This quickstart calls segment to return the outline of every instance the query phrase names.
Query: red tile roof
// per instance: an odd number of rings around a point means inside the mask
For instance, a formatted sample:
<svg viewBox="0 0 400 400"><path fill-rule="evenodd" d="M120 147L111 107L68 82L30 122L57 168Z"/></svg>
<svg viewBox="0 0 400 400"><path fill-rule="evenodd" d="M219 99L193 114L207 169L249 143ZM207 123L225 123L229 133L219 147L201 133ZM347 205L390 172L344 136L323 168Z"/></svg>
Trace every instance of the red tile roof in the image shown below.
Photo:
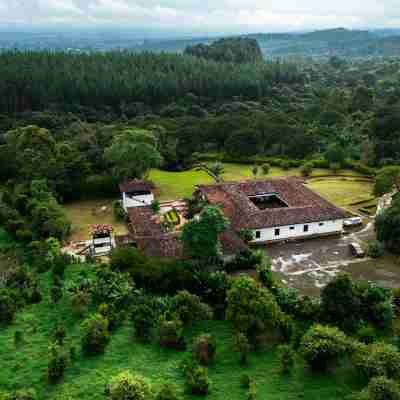
<svg viewBox="0 0 400 400"><path fill-rule="evenodd" d="M133 181L126 182L119 185L119 186L121 193L126 193L138 191L152 191L155 187L155 186L152 182L148 181L140 180L131 180Z"/></svg>
<svg viewBox="0 0 400 400"><path fill-rule="evenodd" d="M236 230L243 229L257 229L315 222L345 218L347 214L344 210L338 208L305 186L303 180L294 178L274 179L262 181L248 181L236 183L226 183L211 185L202 185L197 188L207 199L211 204L222 204L225 215L231 220L232 227ZM266 193L275 193L286 203L288 207L260 210L248 197Z"/></svg>

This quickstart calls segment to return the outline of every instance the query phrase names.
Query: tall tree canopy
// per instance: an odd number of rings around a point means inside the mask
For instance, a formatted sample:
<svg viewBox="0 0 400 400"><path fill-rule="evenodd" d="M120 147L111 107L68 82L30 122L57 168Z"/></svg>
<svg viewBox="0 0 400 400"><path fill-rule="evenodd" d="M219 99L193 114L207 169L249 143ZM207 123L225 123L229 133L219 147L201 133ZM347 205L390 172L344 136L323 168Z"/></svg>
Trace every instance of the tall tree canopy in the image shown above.
<svg viewBox="0 0 400 400"><path fill-rule="evenodd" d="M151 131L140 129L126 129L121 132L116 134L110 147L105 150L105 157L114 165L114 173L120 181L124 181L135 178L143 179L147 175L151 168L157 167L162 163L162 158L157 148L157 142L155 137Z"/></svg>

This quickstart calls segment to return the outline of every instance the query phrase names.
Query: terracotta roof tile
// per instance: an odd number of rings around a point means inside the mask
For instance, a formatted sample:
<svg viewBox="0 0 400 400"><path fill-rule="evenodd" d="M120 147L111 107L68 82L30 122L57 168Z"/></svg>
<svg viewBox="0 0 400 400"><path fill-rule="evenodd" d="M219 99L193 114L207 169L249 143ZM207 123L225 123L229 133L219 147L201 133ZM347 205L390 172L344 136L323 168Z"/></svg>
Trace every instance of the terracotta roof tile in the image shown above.
<svg viewBox="0 0 400 400"><path fill-rule="evenodd" d="M274 179L262 181L248 181L236 183L225 183L213 185L201 185L197 189L205 195L208 201L213 204L222 204L225 215L231 220L232 227L236 230L245 228L255 229L298 224L345 218L347 212L338 208L305 186L303 180L294 178ZM276 194L288 207L260 210L248 197L263 193Z"/></svg>
<svg viewBox="0 0 400 400"><path fill-rule="evenodd" d="M121 193L127 193L137 191L152 191L155 187L155 186L152 182L148 181L140 180L131 180L133 181L126 182L119 185L119 186Z"/></svg>

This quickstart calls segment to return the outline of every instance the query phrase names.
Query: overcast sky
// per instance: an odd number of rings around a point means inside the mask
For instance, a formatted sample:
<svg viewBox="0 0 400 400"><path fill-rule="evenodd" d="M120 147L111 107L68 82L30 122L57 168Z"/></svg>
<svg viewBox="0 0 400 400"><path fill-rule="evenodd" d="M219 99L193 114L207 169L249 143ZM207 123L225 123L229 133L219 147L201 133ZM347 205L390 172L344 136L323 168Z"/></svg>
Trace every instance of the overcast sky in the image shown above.
<svg viewBox="0 0 400 400"><path fill-rule="evenodd" d="M400 0L0 0L0 26L34 27L114 27L147 30L203 34L251 32L293 31L336 27L357 28L400 28Z"/></svg>

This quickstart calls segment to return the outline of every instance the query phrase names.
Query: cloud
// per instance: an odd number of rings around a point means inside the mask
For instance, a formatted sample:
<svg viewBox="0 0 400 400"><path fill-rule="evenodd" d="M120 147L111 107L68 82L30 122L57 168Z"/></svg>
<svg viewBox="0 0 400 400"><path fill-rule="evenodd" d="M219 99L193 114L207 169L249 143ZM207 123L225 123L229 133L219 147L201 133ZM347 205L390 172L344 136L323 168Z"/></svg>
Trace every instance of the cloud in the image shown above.
<svg viewBox="0 0 400 400"><path fill-rule="evenodd" d="M325 28L342 26L352 28L379 27L390 27L399 26L400 16L399 0L336 0L332 2L317 0L227 0L62 0L0 0L0 23L42 25L52 25L62 23L80 26L111 26L161 30L173 30L177 32L214 33L296 30L303 29Z"/></svg>

